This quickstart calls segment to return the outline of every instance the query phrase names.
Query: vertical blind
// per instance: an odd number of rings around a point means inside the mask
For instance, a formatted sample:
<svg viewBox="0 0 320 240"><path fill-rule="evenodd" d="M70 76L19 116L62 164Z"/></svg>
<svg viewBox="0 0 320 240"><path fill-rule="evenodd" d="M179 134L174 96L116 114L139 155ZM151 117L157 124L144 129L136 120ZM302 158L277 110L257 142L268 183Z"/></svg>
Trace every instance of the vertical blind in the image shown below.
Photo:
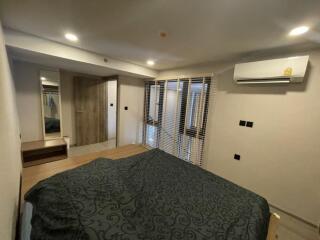
<svg viewBox="0 0 320 240"><path fill-rule="evenodd" d="M158 148L178 157L188 162L201 166L202 164L208 112L208 108L210 93L211 77L202 77L200 78L187 78L167 80L149 81L145 82L145 94L144 129L143 139L145 144L154 148Z"/></svg>

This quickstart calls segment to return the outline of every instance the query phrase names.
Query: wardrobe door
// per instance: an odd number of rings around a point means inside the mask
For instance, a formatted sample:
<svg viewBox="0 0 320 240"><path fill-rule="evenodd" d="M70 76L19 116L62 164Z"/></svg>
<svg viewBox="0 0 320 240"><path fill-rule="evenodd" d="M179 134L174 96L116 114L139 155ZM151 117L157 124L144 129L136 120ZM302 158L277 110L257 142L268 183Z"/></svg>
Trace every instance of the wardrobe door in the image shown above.
<svg viewBox="0 0 320 240"><path fill-rule="evenodd" d="M104 80L84 77L75 77L74 80L75 111L76 135L76 145L78 146L92 144L105 141L106 139L106 131L107 119L106 104L107 98L106 83Z"/></svg>

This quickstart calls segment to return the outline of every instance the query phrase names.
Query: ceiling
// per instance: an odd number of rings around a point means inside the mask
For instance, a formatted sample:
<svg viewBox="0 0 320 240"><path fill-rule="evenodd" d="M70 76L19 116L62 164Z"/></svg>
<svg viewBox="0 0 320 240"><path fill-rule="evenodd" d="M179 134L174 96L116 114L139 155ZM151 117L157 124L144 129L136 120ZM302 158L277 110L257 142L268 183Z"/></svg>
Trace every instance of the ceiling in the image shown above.
<svg viewBox="0 0 320 240"><path fill-rule="evenodd" d="M152 68L160 70L168 69L228 58L259 50L263 50L286 47L308 43L320 46L320 0L314 0L162 0L54 0L0 0L0 16L5 27L28 33L44 38L140 65L146 66L146 59L153 59L157 62ZM312 30L307 35L292 38L288 36L289 30L300 25L309 25ZM64 39L64 32L75 32L79 37L79 43L71 43ZM160 32L167 32L167 38L160 38Z"/></svg>

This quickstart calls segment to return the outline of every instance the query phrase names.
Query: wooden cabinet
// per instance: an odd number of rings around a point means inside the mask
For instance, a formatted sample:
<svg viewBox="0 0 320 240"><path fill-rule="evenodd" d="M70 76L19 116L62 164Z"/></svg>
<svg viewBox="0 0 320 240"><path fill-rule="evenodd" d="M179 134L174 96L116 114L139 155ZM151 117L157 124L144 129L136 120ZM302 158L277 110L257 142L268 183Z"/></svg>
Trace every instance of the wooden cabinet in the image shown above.
<svg viewBox="0 0 320 240"><path fill-rule="evenodd" d="M63 159L67 158L67 145L64 139L55 139L53 140L46 140L22 143L21 149L23 162L23 166L26 167Z"/></svg>

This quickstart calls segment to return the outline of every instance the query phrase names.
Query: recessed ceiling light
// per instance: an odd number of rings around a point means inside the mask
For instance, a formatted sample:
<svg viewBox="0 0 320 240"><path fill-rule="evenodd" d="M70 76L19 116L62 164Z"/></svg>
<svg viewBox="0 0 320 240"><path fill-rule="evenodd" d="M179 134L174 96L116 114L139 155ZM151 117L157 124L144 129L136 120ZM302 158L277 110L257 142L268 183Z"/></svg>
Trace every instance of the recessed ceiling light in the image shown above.
<svg viewBox="0 0 320 240"><path fill-rule="evenodd" d="M78 41L78 37L74 34L70 33L66 33L65 36L66 39L73 42L77 42Z"/></svg>
<svg viewBox="0 0 320 240"><path fill-rule="evenodd" d="M47 80L46 77L41 76L40 79L43 81Z"/></svg>
<svg viewBox="0 0 320 240"><path fill-rule="evenodd" d="M296 36L304 34L309 31L310 28L307 26L300 26L298 27L293 29L289 32L289 36Z"/></svg>
<svg viewBox="0 0 320 240"><path fill-rule="evenodd" d="M152 60L148 60L147 63L149 66L152 66L156 63Z"/></svg>

